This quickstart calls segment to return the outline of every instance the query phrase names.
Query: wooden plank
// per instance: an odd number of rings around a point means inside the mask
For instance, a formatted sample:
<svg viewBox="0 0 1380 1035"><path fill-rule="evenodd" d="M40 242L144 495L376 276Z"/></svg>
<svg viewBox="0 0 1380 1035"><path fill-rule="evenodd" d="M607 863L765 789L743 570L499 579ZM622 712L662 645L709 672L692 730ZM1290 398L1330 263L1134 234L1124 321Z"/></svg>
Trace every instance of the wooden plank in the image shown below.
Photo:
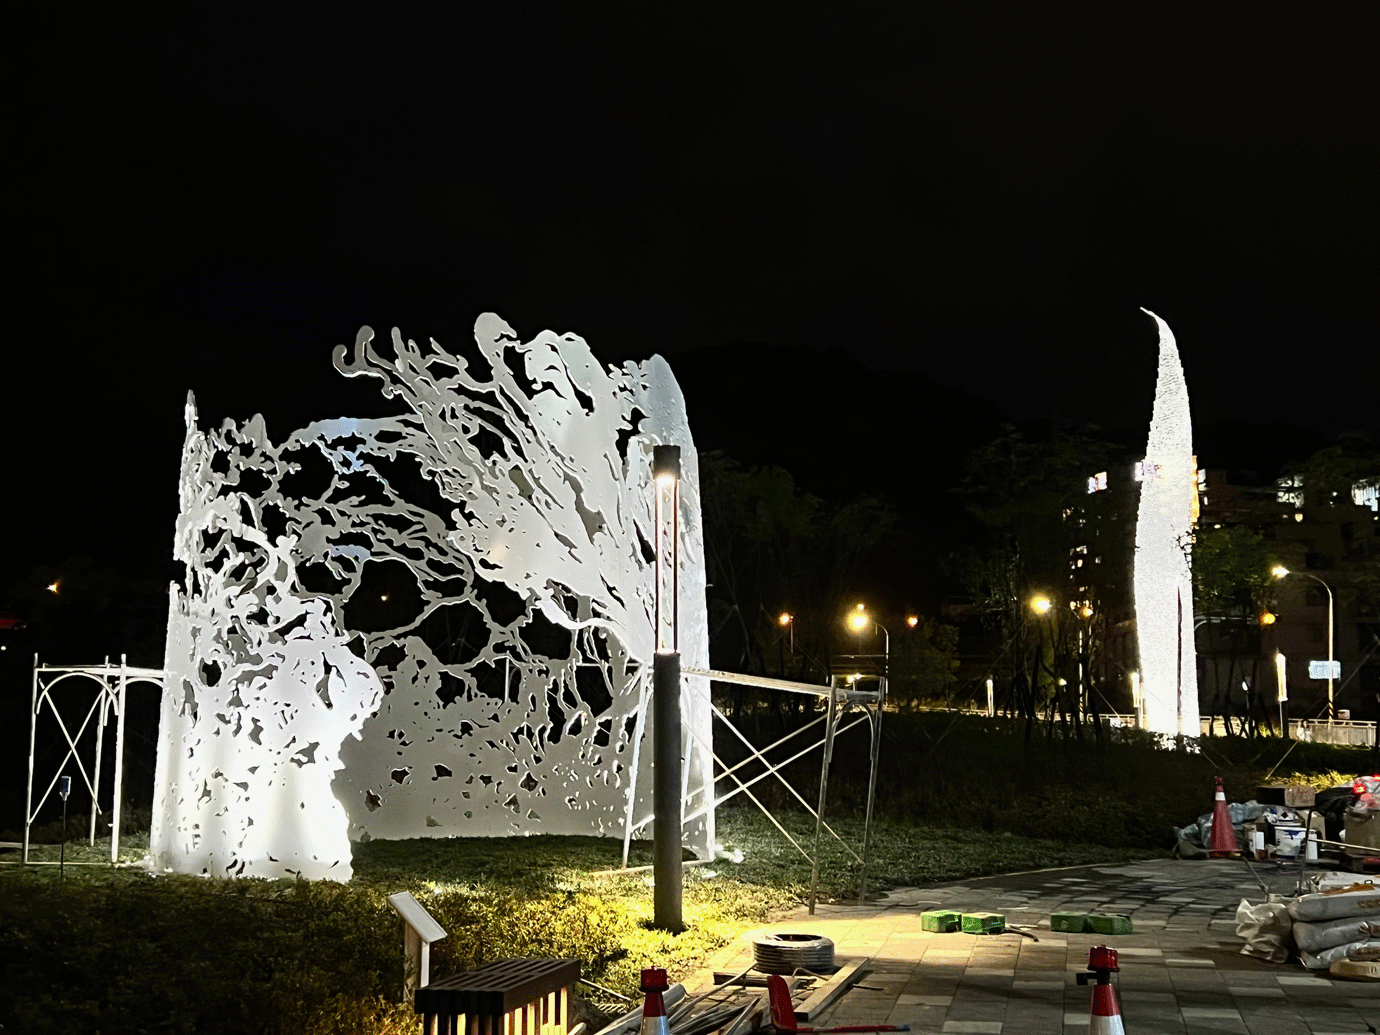
<svg viewBox="0 0 1380 1035"><path fill-rule="evenodd" d="M812 1021L854 983L866 973L866 968L872 961L872 957L861 957L843 958L836 957L836 961L840 964L839 969L825 981L816 987L808 998L803 1003L796 1007L795 1014L798 1021Z"/></svg>

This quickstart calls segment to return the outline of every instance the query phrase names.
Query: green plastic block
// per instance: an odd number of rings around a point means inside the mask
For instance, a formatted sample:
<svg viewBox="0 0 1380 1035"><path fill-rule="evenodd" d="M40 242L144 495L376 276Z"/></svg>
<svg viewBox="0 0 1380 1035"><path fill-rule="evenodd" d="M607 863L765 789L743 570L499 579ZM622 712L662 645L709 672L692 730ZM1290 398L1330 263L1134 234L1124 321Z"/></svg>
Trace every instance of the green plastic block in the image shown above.
<svg viewBox="0 0 1380 1035"><path fill-rule="evenodd" d="M1050 914L1050 922L1051 930L1055 932L1080 933L1088 930L1088 915L1083 913L1058 912Z"/></svg>
<svg viewBox="0 0 1380 1035"><path fill-rule="evenodd" d="M1120 935L1133 933L1131 919L1128 915L1120 914L1094 914L1087 915L1088 926L1092 932L1105 935Z"/></svg>
<svg viewBox="0 0 1380 1035"><path fill-rule="evenodd" d="M946 933L960 931L962 914L958 911L948 910L923 911L921 915L923 932Z"/></svg>
<svg viewBox="0 0 1380 1035"><path fill-rule="evenodd" d="M1005 918L1003 914L988 912L977 912L975 913L963 913L961 917L961 930L966 933L981 934L999 934L1005 932Z"/></svg>

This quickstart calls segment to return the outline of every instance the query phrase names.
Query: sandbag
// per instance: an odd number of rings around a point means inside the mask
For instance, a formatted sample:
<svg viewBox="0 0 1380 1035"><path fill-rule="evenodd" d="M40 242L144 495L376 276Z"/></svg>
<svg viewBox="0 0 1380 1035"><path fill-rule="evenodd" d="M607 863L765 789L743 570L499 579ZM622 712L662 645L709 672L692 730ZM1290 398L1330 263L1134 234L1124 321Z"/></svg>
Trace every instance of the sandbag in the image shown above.
<svg viewBox="0 0 1380 1035"><path fill-rule="evenodd" d="M1313 970L1325 969L1335 962L1345 959L1380 961L1380 938L1348 943L1330 948L1316 954L1303 951L1299 954L1305 968Z"/></svg>
<svg viewBox="0 0 1380 1035"><path fill-rule="evenodd" d="M1278 963L1285 962L1290 954L1287 941L1290 936L1290 923L1286 905L1276 896L1270 896L1270 900L1264 903L1254 904L1242 899L1236 912L1236 934L1246 942L1240 953Z"/></svg>
<svg viewBox="0 0 1380 1035"><path fill-rule="evenodd" d="M1380 916L1368 917L1348 917L1315 923L1295 922L1292 926L1292 934L1299 949L1315 953L1345 943L1380 938Z"/></svg>
<svg viewBox="0 0 1380 1035"><path fill-rule="evenodd" d="M1343 891L1304 895L1289 903L1288 910L1293 920L1309 922L1359 916L1380 916L1380 889L1372 887L1361 891Z"/></svg>

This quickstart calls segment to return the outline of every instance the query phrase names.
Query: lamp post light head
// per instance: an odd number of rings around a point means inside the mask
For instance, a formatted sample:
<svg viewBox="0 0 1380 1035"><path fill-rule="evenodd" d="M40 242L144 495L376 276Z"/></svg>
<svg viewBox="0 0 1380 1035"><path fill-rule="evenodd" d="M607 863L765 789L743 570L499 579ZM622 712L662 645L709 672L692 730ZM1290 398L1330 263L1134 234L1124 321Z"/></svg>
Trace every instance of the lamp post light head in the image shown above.
<svg viewBox="0 0 1380 1035"><path fill-rule="evenodd" d="M1040 614L1045 614L1049 612L1053 605L1049 598L1041 595L1032 598L1030 602L1031 609Z"/></svg>
<svg viewBox="0 0 1380 1035"><path fill-rule="evenodd" d="M789 613L783 612L778 617L778 624L783 627L789 626L793 620L793 615Z"/></svg>
<svg viewBox="0 0 1380 1035"><path fill-rule="evenodd" d="M906 620L908 627L914 628L918 625L919 619L917 615L909 615Z"/></svg>
<svg viewBox="0 0 1380 1035"><path fill-rule="evenodd" d="M1276 565L1271 570L1271 574L1276 578L1282 578L1288 576L1290 573L1289 569L1282 565Z"/></svg>
<svg viewBox="0 0 1380 1035"><path fill-rule="evenodd" d="M672 445L654 445L653 450L653 476L659 484L665 484L679 480L681 473L681 466L680 447Z"/></svg>
<svg viewBox="0 0 1380 1035"><path fill-rule="evenodd" d="M862 605L859 605L859 609L848 616L847 622L854 631L861 633L867 628L871 621L864 611L861 610Z"/></svg>
<svg viewBox="0 0 1380 1035"><path fill-rule="evenodd" d="M1274 613L1267 611L1263 611L1260 616L1259 621L1262 626L1266 626L1274 624L1278 618Z"/></svg>

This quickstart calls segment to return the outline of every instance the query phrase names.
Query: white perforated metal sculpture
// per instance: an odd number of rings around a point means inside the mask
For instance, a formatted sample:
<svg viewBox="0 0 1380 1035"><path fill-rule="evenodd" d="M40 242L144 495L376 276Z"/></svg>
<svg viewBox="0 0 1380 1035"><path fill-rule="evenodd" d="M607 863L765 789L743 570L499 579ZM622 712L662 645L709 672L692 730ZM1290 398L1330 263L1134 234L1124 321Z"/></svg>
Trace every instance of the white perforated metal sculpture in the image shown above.
<svg viewBox="0 0 1380 1035"><path fill-rule="evenodd" d="M1186 384L1174 336L1165 322L1147 310L1159 329L1159 363L1155 398L1145 460L1141 470L1141 489L1135 539L1134 594L1146 727L1161 734L1197 737L1200 733L1190 554L1196 494L1191 418Z"/></svg>
<svg viewBox="0 0 1380 1035"><path fill-rule="evenodd" d="M647 821L651 809L650 739L645 737L653 641L653 445L682 446L680 643L687 667L707 668L703 549L696 461L679 386L662 358L602 369L579 337L545 332L525 343L498 317L485 313L475 324L476 349L463 356L391 336L392 357L381 356L369 328L361 329L352 354L337 346L334 365L347 376L373 376L407 411L388 418L321 420L272 445L261 418L201 432L189 398L175 554L187 567L186 586L173 585L151 854L153 866L183 872L349 878L351 839L437 835L616 834ZM708 683L692 677L682 681L686 796L712 794ZM706 856L713 845L713 813L684 826L685 845Z"/></svg>

